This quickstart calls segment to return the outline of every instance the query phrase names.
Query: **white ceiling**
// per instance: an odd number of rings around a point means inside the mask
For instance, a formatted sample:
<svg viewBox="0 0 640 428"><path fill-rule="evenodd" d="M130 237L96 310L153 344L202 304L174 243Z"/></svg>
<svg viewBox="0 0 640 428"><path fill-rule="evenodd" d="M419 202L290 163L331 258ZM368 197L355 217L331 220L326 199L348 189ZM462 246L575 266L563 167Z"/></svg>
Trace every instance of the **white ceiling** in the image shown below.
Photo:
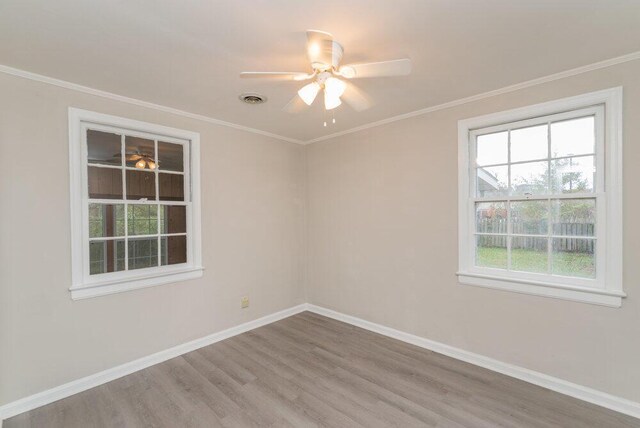
<svg viewBox="0 0 640 428"><path fill-rule="evenodd" d="M1 0L0 5L0 64L282 135L304 141L390 117L640 50L640 0L393 0L325 0L319 1L297 0L205 0L134 0L114 1L60 0ZM323 128L324 113L320 101L305 112L293 116L281 110L304 82L239 79L240 71L309 71L305 55L305 29L330 31L346 47L343 63L376 61L408 57L413 60L413 73L407 77L364 79L355 82L377 103L370 110L358 113L344 105L335 110L336 124ZM237 100L241 92L257 92L269 97L266 105L250 106Z"/></svg>

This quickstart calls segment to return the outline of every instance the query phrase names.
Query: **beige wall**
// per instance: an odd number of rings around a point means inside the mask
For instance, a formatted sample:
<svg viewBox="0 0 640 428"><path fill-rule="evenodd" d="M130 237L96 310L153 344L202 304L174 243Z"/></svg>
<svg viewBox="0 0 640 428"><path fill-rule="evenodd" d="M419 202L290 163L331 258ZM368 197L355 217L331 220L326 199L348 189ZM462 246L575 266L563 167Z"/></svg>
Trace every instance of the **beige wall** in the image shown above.
<svg viewBox="0 0 640 428"><path fill-rule="evenodd" d="M375 128L304 147L248 133L0 74L0 351L0 405L46 389L306 301L307 301L640 402L640 305L636 280L640 275L640 223L633 220L640 204L634 185L640 180L640 150L634 142L640 137L640 80L640 61L585 74ZM457 120L465 118L620 85L625 89L625 286L628 296L621 310L459 285L454 274L457 266ZM204 275L202 279L80 301L69 299L70 267L67 106L76 107L201 132L202 144L202 230ZM251 297L251 308L241 311L238 302L243 294Z"/></svg>
<svg viewBox="0 0 640 428"><path fill-rule="evenodd" d="M308 260L307 287L310 302L421 336L640 402L640 262L640 193L637 188L640 178L640 60L507 94L362 131L307 146L307 223ZM624 199L624 284L628 297L618 309L461 285L456 281L457 257L457 120L612 87L624 85Z"/></svg>
<svg viewBox="0 0 640 428"><path fill-rule="evenodd" d="M303 302L303 269L304 165L304 147L262 136L113 101L19 78L0 74L0 405L61 384ZM71 283L67 109L71 106L201 132L202 244L204 275L201 279L73 302L67 290ZM240 297L250 296L251 304L247 310L240 310Z"/></svg>

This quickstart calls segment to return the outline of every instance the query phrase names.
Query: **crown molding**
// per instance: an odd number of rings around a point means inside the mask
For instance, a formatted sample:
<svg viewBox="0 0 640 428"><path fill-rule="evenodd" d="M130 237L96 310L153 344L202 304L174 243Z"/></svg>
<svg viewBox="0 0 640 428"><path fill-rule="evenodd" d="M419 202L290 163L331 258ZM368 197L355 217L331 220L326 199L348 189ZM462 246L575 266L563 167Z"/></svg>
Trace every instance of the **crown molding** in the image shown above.
<svg viewBox="0 0 640 428"><path fill-rule="evenodd" d="M48 84L112 100L168 113L213 124L261 135L288 142L298 144L304 144L303 141L245 126L186 111L141 100L101 90L46 76L11 67L0 64L0 73L6 74Z"/></svg>
<svg viewBox="0 0 640 428"><path fill-rule="evenodd" d="M391 123L434 112L504 94L573 76L593 71L640 59L640 50L632 53L568 70L527 81L482 93L418 110L384 119L366 124L313 139L305 141L304 145L331 139L348 134Z"/></svg>
<svg viewBox="0 0 640 428"><path fill-rule="evenodd" d="M84 93L172 114L261 135L292 143L306 145L334 138L348 134L434 112L508 93L546 83L640 59L640 50L632 53L553 74L486 92L391 117L327 135L304 141L217 119L211 117L116 94L11 67L0 64L0 73L11 75Z"/></svg>

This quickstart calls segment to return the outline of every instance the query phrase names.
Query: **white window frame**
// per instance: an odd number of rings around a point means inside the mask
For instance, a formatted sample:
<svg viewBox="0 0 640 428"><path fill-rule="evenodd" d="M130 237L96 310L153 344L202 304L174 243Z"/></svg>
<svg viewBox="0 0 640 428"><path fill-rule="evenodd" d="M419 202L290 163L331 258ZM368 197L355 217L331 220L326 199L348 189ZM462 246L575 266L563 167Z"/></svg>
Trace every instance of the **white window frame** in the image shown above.
<svg viewBox="0 0 640 428"><path fill-rule="evenodd" d="M622 86L586 94L458 121L459 201L459 256L458 281L463 284L614 307L621 307L624 296L622 274L622 129ZM604 119L602 126L596 125L596 192L591 196L597 199L597 226L596 279L581 279L545 274L522 273L475 266L475 203L478 199L475 194L475 131L482 128L484 134L488 127L498 129L506 124L530 121L545 116L569 114L580 109L586 114L596 112L596 124L599 117ZM597 135L598 129L604 129L603 135Z"/></svg>
<svg viewBox="0 0 640 428"><path fill-rule="evenodd" d="M72 272L71 298L76 300L121 292L202 277L203 272L201 250L200 175L200 137L198 133L70 107L68 112L69 118L70 199ZM187 263L146 268L134 270L112 272L96 275L90 275L89 264L88 190L86 132L86 128L107 130L114 128L133 136L158 138L183 145L185 162L185 204L187 208Z"/></svg>

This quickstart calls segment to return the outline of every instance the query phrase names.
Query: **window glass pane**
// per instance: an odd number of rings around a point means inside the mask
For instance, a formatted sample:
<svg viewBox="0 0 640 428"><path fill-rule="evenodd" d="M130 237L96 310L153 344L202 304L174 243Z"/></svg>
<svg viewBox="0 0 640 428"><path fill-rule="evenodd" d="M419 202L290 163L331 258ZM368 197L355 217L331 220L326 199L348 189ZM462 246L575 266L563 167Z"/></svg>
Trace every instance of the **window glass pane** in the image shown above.
<svg viewBox="0 0 640 428"><path fill-rule="evenodd" d="M89 198L94 199L123 199L122 188L122 169L92 167L88 167L88 186Z"/></svg>
<svg viewBox="0 0 640 428"><path fill-rule="evenodd" d="M551 143L552 157L559 157L595 153L595 116L587 117L557 122L551 124Z"/></svg>
<svg viewBox="0 0 640 428"><path fill-rule="evenodd" d="M511 190L513 195L538 195L548 193L548 161L542 161L511 165Z"/></svg>
<svg viewBox="0 0 640 428"><path fill-rule="evenodd" d="M124 204L89 204L89 238L102 237L124 236Z"/></svg>
<svg viewBox="0 0 640 428"><path fill-rule="evenodd" d="M87 138L88 160L88 164L95 164L114 165L121 166L121 135L92 130L87 130Z"/></svg>
<svg viewBox="0 0 640 428"><path fill-rule="evenodd" d="M520 201L511 203L511 232L514 234L548 234L548 203L546 200L542 201Z"/></svg>
<svg viewBox="0 0 640 428"><path fill-rule="evenodd" d="M158 266L158 239L154 237L155 238L144 238L128 239L128 264L129 270L131 270Z"/></svg>
<svg viewBox="0 0 640 428"><path fill-rule="evenodd" d="M169 265L182 263L186 263L187 259L186 240L186 236L170 236L161 238L161 261L162 265Z"/></svg>
<svg viewBox="0 0 640 428"><path fill-rule="evenodd" d="M179 144L175 144L158 141L158 154L159 168L160 170L177 171L181 172L184 170L183 159L183 146Z"/></svg>
<svg viewBox="0 0 640 428"><path fill-rule="evenodd" d="M146 205L128 205L127 210L128 235L144 235L157 234L157 221L158 205Z"/></svg>
<svg viewBox="0 0 640 428"><path fill-rule="evenodd" d="M596 210L596 203L595 199L561 199L561 200L552 200L553 228L552 234L556 235L579 236L595 236Z"/></svg>
<svg viewBox="0 0 640 428"><path fill-rule="evenodd" d="M125 139L125 146L126 166L142 169L152 170L156 168L155 159L155 144L153 140L150 140L136 137L126 136Z"/></svg>
<svg viewBox="0 0 640 428"><path fill-rule="evenodd" d="M476 232L481 233L507 233L507 211L505 202L484 202L482 203L476 203Z"/></svg>
<svg viewBox="0 0 640 428"><path fill-rule="evenodd" d="M495 167L485 167L477 168L476 172L477 194L479 197L483 197L506 196L508 193L508 166L499 166Z"/></svg>
<svg viewBox="0 0 640 428"><path fill-rule="evenodd" d="M155 175L154 173L141 170L126 170L126 184L127 200L138 200L143 199L152 200L156 200L155 185Z"/></svg>
<svg viewBox="0 0 640 428"><path fill-rule="evenodd" d="M176 206L162 205L160 208L160 215L161 233L186 233L186 206Z"/></svg>
<svg viewBox="0 0 640 428"><path fill-rule="evenodd" d="M551 187L553 193L569 193L590 192L594 192L595 168L595 156L584 156L586 157L566 158L551 161Z"/></svg>
<svg viewBox="0 0 640 428"><path fill-rule="evenodd" d="M160 173L159 176L160 198L158 199L165 201L184 201L184 178L182 174L178 174Z"/></svg>
<svg viewBox="0 0 640 428"><path fill-rule="evenodd" d="M508 161L508 134L507 130L502 132L477 136L476 155L476 160L478 165L485 165L506 164Z"/></svg>
<svg viewBox="0 0 640 428"><path fill-rule="evenodd" d="M124 270L124 240L109 240L105 241L94 241L89 243L89 251L90 273L91 275Z"/></svg>
<svg viewBox="0 0 640 428"><path fill-rule="evenodd" d="M507 236L487 235L476 236L476 266L503 269L507 269Z"/></svg>
<svg viewBox="0 0 640 428"><path fill-rule="evenodd" d="M536 273L548 273L548 238L526 237L521 237L515 236L511 238L511 270Z"/></svg>
<svg viewBox="0 0 640 428"><path fill-rule="evenodd" d="M553 238L552 259L552 273L557 275L590 278L595 278L596 273L595 260L595 240L589 239L568 237L566 238Z"/></svg>
<svg viewBox="0 0 640 428"><path fill-rule="evenodd" d="M526 128L516 129L511 131L511 162L515 162L542 159L548 158L548 126L545 124Z"/></svg>

